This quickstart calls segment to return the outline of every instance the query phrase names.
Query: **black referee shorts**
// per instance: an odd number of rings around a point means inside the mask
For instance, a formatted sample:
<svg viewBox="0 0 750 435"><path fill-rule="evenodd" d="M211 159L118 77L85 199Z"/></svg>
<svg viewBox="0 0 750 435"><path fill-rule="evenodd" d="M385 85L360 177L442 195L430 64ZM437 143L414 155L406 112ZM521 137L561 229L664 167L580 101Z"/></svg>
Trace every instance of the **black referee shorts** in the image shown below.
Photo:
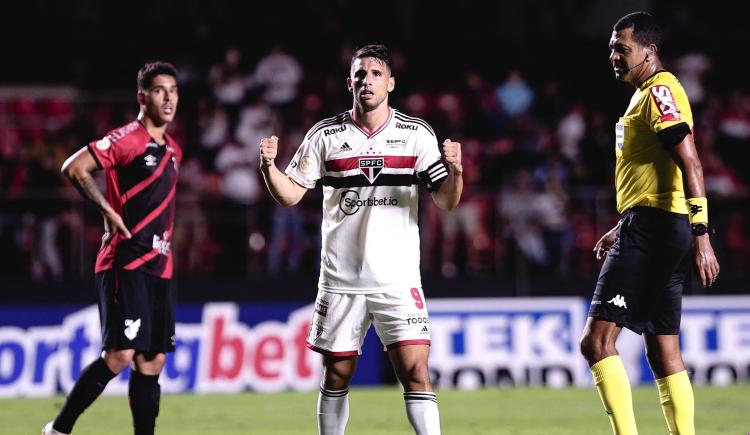
<svg viewBox="0 0 750 435"><path fill-rule="evenodd" d="M600 272L589 313L591 317L606 320L641 334L645 331L659 335L675 335L679 333L681 316L681 301L684 284L690 270L691 258L692 235L687 215L668 212L659 208L638 206L626 211L621 218L616 240L609 252Z"/></svg>
<svg viewBox="0 0 750 435"><path fill-rule="evenodd" d="M134 349L140 353L151 355L175 351L174 291L171 280L162 278L135 270L111 269L94 275L98 292L102 334L102 345L104 349Z"/></svg>

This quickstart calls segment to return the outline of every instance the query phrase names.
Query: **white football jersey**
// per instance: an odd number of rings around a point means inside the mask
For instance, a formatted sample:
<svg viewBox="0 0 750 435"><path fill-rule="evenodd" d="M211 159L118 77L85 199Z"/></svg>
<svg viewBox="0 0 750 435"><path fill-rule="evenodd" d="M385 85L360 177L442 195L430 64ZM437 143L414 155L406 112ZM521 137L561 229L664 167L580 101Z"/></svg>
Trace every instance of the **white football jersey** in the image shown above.
<svg viewBox="0 0 750 435"><path fill-rule="evenodd" d="M447 169L442 162L435 135L430 126L423 120L407 116L390 107L388 120L379 128L369 134L354 122L349 112L321 121L311 128L286 170L287 175L302 186L312 190L321 179L324 193L323 204L321 266L319 288L330 292L349 293L372 293L421 287L418 220L418 182L424 183L430 191L435 189L448 177Z"/></svg>

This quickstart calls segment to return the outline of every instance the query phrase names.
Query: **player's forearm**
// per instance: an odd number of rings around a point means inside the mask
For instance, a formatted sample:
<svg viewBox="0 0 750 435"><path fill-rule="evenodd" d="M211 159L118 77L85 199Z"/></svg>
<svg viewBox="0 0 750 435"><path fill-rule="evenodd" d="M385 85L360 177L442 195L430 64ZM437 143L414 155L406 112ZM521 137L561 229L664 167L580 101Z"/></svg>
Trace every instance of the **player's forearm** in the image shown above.
<svg viewBox="0 0 750 435"><path fill-rule="evenodd" d="M285 174L278 169L274 164L267 166L261 166L261 170L267 187L274 200L281 205L287 207L295 205L299 202L303 195L305 190L295 183Z"/></svg>
<svg viewBox="0 0 750 435"><path fill-rule="evenodd" d="M705 191L702 166L691 135L687 135L684 139L671 150L671 154L674 161L682 172L685 193L687 198L696 198L705 197Z"/></svg>
<svg viewBox="0 0 750 435"><path fill-rule="evenodd" d="M106 213L112 210L112 208L97 185L91 173L85 170L80 169L78 170L64 170L63 173L71 182L76 189L88 200L98 208L99 212Z"/></svg>
<svg viewBox="0 0 750 435"><path fill-rule="evenodd" d="M437 191L433 193L433 198L439 209L446 210L451 210L457 207L459 203L463 188L463 182L461 173L459 173L453 168L451 168L445 181L442 183Z"/></svg>
<svg viewBox="0 0 750 435"><path fill-rule="evenodd" d="M683 180L685 192L687 198L697 198L706 196L703 175L702 166L699 159L694 159L688 162L684 162L681 168L683 172Z"/></svg>

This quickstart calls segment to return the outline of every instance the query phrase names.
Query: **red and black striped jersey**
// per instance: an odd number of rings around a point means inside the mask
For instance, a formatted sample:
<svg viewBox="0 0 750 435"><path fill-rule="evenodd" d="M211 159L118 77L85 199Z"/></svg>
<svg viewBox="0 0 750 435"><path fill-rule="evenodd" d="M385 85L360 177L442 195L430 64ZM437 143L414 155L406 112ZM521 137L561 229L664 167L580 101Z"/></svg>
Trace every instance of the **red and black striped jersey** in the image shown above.
<svg viewBox="0 0 750 435"><path fill-rule="evenodd" d="M95 269L96 273L116 267L131 270L138 270L163 278L172 278L173 268L171 242L174 226L175 196L179 165L182 158L182 152L179 146L169 135L165 135L166 143L159 145L149 134L144 126L138 121L134 121L110 132L103 138L88 145L88 149L99 167L105 170L107 199L116 212L120 214L132 235L132 239L124 239L118 235L108 244L101 247L98 253Z"/></svg>

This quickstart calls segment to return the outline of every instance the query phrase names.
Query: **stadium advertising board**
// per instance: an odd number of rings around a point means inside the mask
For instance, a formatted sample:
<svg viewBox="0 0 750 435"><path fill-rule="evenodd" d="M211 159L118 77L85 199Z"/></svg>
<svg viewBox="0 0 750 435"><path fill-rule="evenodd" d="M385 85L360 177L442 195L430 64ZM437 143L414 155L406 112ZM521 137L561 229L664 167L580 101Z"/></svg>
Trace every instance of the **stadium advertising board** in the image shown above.
<svg viewBox="0 0 750 435"><path fill-rule="evenodd" d="M484 386L513 386L544 385L553 386L580 385L588 374L584 363L578 352L578 340L585 321L586 314L581 298L538 298L530 299L512 298L494 299L442 299L429 302L432 343L430 362L433 380L439 388L474 388Z"/></svg>
<svg viewBox="0 0 750 435"><path fill-rule="evenodd" d="M589 386L591 380L585 363L578 353L578 340L586 318L588 302L581 298L492 299L442 299L429 301L432 346L430 363L434 381L440 388L475 388L483 386ZM190 392L207 393L252 391L315 390L320 380L320 356L304 347L313 305L209 303L201 306L179 306L177 312L177 350L169 356L160 380L163 390L170 393ZM0 397L46 396L70 389L83 368L100 354L99 320L96 306L80 307L0 307ZM724 384L747 380L750 376L750 297L687 297L684 301L681 343L684 357L696 384ZM617 345L634 384L652 382L640 337L624 331ZM387 362L377 338L371 333L366 341L355 380L356 384L377 384L382 382ZM107 387L106 394L126 394L128 374L126 370Z"/></svg>
<svg viewBox="0 0 750 435"><path fill-rule="evenodd" d="M211 303L192 309L177 309L176 351L168 356L160 381L163 391L172 393L185 392L236 392L251 389L257 391L310 390L317 387L320 377L320 363L318 355L307 350L304 342L308 332L311 306L296 307L288 304L249 307L231 303ZM100 330L97 306L64 312L60 322L53 325L0 326L0 397L50 395L61 389L69 392L82 369L100 354ZM47 322L50 316L60 317L60 309L48 308L24 308L27 314L16 323L36 318L39 323ZM107 386L106 394L123 394L127 392L127 370ZM9 312L5 318L12 318Z"/></svg>

